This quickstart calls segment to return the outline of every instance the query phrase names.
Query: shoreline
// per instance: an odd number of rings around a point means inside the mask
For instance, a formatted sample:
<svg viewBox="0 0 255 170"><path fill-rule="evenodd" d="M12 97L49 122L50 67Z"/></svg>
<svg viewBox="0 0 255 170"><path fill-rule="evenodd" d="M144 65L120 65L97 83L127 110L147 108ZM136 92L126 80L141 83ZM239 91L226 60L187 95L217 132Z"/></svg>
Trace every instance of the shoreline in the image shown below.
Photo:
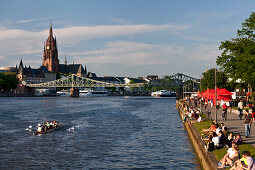
<svg viewBox="0 0 255 170"><path fill-rule="evenodd" d="M244 120L239 118L239 112L235 109L231 109L227 110L227 119L223 119L221 116L222 110L218 109L217 113L215 107L202 107L200 112L199 107L200 103L197 105L191 101L192 102L187 103L181 100L176 100L176 107L182 120L185 120L187 117L186 112L184 115L185 109L186 111L186 106L197 108L200 113L198 113L204 120L196 123L189 120L184 122L184 126L188 134L193 146L195 150L201 166L205 169L223 169L218 167L218 163L224 156L226 154L229 147L225 145L225 146L220 148L216 148L212 151L207 151L204 147L206 143L202 138L203 134L199 131L206 129L210 127L214 116L217 116L217 123L221 123L228 128L227 134L231 132L235 135L243 136L242 141L239 145L239 152L242 153L242 151L250 151L252 157L255 158L255 134L252 130L250 138L244 138L245 131L244 128Z"/></svg>
<svg viewBox="0 0 255 170"><path fill-rule="evenodd" d="M201 136L194 126L195 125L188 123L190 122L185 122L183 123L189 137L194 148L198 159L201 167L204 169L209 170L215 170L218 162L214 154L215 153L212 153L205 151L204 146L205 145L203 141L201 140ZM180 109L179 100L176 104L176 108L178 111L181 118L183 117L181 107Z"/></svg>

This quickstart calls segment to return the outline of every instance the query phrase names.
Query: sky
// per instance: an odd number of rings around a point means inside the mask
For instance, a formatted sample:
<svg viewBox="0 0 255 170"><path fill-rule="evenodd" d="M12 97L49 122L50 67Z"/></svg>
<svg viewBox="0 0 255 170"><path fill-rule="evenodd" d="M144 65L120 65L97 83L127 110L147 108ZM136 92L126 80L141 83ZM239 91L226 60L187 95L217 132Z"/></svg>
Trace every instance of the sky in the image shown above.
<svg viewBox="0 0 255 170"><path fill-rule="evenodd" d="M63 65L66 55L68 64L74 63L86 66L88 71L94 72L99 76L115 76L144 77L148 75L159 75L160 77L177 73L182 73L200 79L202 72L209 68L216 67L216 59L221 53L218 48L222 41L231 39L236 37L236 31L241 28L241 24L250 16L251 12L255 12L255 0L192 0L77 0L73 1L67 0L43 0L39 1L29 0L1 0L0 13L0 67L13 66L18 65L21 58L24 64L33 68L38 68L42 65L43 51L43 45L49 34L49 30L51 22L53 26L53 34L57 39L59 60Z"/></svg>

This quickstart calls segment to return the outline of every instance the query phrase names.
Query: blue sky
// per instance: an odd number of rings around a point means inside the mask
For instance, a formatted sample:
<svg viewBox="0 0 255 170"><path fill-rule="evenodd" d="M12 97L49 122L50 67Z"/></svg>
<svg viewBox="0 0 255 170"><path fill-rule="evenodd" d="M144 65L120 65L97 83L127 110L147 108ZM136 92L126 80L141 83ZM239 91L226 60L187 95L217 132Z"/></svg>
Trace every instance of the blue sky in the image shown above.
<svg viewBox="0 0 255 170"><path fill-rule="evenodd" d="M19 63L21 57L26 65L35 68L39 67L42 63L43 47L43 42L47 39L50 23L53 22L53 33L57 38L60 63L63 63L66 55L69 63L80 63L87 66L88 70L94 72L99 76L129 76L133 77L144 76L151 74L155 74L161 76L174 74L179 72L199 78L202 72L209 68L216 66L216 57L221 54L218 48L221 41L227 40L235 37L237 29L241 29L241 24L255 9L255 0L216 0L212 1L206 0L90 0L77 0L73 1L61 0L45 0L41 1L27 0L1 0L0 13L0 67L5 66L14 66Z"/></svg>

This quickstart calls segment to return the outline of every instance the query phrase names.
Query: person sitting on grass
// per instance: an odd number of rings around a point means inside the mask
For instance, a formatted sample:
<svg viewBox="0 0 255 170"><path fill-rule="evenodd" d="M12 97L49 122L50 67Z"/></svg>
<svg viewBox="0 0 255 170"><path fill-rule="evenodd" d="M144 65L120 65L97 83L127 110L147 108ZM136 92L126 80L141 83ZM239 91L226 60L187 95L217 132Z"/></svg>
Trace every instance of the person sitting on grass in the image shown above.
<svg viewBox="0 0 255 170"><path fill-rule="evenodd" d="M213 136L212 140L214 144L214 145L217 149L220 145L219 140L219 136L214 132L213 131Z"/></svg>
<svg viewBox="0 0 255 170"><path fill-rule="evenodd" d="M195 110L192 114L192 117L195 119L197 119L199 116Z"/></svg>
<svg viewBox="0 0 255 170"><path fill-rule="evenodd" d="M226 138L222 131L220 131L218 135L219 137L219 146L220 148L225 147L226 142Z"/></svg>
<svg viewBox="0 0 255 170"><path fill-rule="evenodd" d="M243 157L239 160L238 160L236 164L235 163L231 169L232 170L244 170L242 169L249 170L255 170L255 162L254 157L253 159L250 155L250 152L248 151L243 151L242 154Z"/></svg>
<svg viewBox="0 0 255 170"><path fill-rule="evenodd" d="M218 133L222 130L221 129L218 124L215 124L216 131L215 129L215 131L218 136L220 134Z"/></svg>
<svg viewBox="0 0 255 170"><path fill-rule="evenodd" d="M202 119L200 115L199 116L195 121L191 121L192 125L194 123L198 123L202 121Z"/></svg>
<svg viewBox="0 0 255 170"><path fill-rule="evenodd" d="M185 111L183 117L183 122L187 122L185 121L190 118L187 111Z"/></svg>
<svg viewBox="0 0 255 170"><path fill-rule="evenodd" d="M237 145L241 145L242 143L242 139L240 134L237 134L234 140L234 143Z"/></svg>
<svg viewBox="0 0 255 170"><path fill-rule="evenodd" d="M234 136L232 132L230 132L228 138L226 140L226 144L229 146L227 147L231 147L232 143L234 139Z"/></svg>
<svg viewBox="0 0 255 170"><path fill-rule="evenodd" d="M219 129L220 128L222 130L225 128L224 123L220 123Z"/></svg>
<svg viewBox="0 0 255 170"><path fill-rule="evenodd" d="M227 127L224 126L223 130L222 128L222 131L226 138L227 138L230 132L229 132Z"/></svg>
<svg viewBox="0 0 255 170"><path fill-rule="evenodd" d="M239 159L239 149L238 145L237 145L234 143L233 143L231 148L229 148L226 154L220 161L218 164L219 165L218 168L225 168L227 166L232 166L235 162L236 161Z"/></svg>
<svg viewBox="0 0 255 170"><path fill-rule="evenodd" d="M206 151L210 151L210 152L214 150L214 142L212 141L212 137L209 137L207 144L205 146Z"/></svg>
<svg viewBox="0 0 255 170"><path fill-rule="evenodd" d="M247 160L248 159L244 158L244 155L245 151L242 151L242 158L236 161L235 162L232 166L230 170L243 169L242 167L245 166L247 167L248 163L247 165Z"/></svg>
<svg viewBox="0 0 255 170"><path fill-rule="evenodd" d="M211 126L209 126L211 127L207 129L203 129L202 132L207 132L208 133L212 131L215 131L216 130L215 123L216 122L212 122Z"/></svg>

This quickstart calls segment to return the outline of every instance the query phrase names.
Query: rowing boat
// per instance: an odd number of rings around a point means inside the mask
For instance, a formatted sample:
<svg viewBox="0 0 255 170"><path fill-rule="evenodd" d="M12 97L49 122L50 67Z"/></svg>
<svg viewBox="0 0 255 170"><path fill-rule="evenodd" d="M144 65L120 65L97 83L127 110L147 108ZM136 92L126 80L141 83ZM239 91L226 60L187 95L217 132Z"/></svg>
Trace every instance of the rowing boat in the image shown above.
<svg viewBox="0 0 255 170"><path fill-rule="evenodd" d="M55 128L50 129L46 131L45 131L37 132L39 131L34 132L34 135L37 135L50 133L62 127L62 124L57 125Z"/></svg>

